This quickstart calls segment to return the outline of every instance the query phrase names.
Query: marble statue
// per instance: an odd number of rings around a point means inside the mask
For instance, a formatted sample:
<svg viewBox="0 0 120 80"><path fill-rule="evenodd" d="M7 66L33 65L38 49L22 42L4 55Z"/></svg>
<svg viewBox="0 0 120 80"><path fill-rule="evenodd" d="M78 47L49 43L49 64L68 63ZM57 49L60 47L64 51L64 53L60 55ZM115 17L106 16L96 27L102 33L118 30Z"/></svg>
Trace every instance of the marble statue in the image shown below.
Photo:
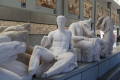
<svg viewBox="0 0 120 80"><path fill-rule="evenodd" d="M70 31L64 29L66 20L67 19L63 16L59 16L58 15L57 20L58 29L49 33L48 36L44 36L41 42L41 46L36 45L34 48L30 61L29 66L30 66L29 69L29 74L33 75L32 73L37 70L36 76L38 77L42 76L43 77L48 77L53 75L62 73L71 71L72 70L76 67L77 67L77 61L76 57L77 58L75 53L73 49L73 47L71 43L71 39L72 35ZM51 45L50 49L44 48L46 47L51 43L52 41L52 47ZM43 62L39 67L40 58ZM33 63L35 64L32 64ZM35 65L36 64L38 65ZM32 71L33 70L35 71Z"/></svg>
<svg viewBox="0 0 120 80"><path fill-rule="evenodd" d="M3 80L30 80L32 79L32 75L28 75L27 66L21 62L17 60L16 61L17 55L18 54L23 54L25 52L26 48L26 44L24 42L12 41L10 42L8 42L0 43L0 79Z"/></svg>
<svg viewBox="0 0 120 80"><path fill-rule="evenodd" d="M8 26L0 26L0 33L4 31Z"/></svg>
<svg viewBox="0 0 120 80"><path fill-rule="evenodd" d="M98 19L96 26L99 30L99 27L104 33L104 37L103 38L106 44L106 56L107 56L112 53L114 41L114 35L113 31L114 29L114 25L112 19L108 16L104 16L104 15Z"/></svg>
<svg viewBox="0 0 120 80"><path fill-rule="evenodd" d="M2 36L3 39L0 39L1 40L5 42L7 39L7 42L9 37L11 41L19 41L26 42L27 43L28 33L30 29L31 25L29 23L25 23L27 24L13 26L0 26L0 33L1 31L0 36ZM31 55L33 51L33 47L28 44L25 45L27 46L26 50L26 54L27 53ZM3 37L4 35L4 39ZM6 38L6 39L5 40L5 38ZM1 42L1 41L0 40L0 42Z"/></svg>
<svg viewBox="0 0 120 80"><path fill-rule="evenodd" d="M0 64L3 63L5 63L5 61L10 58L13 58L11 57L17 54L23 53L25 50L25 44L21 42L18 42L14 41L12 42L8 42L0 43ZM8 61L9 61L10 60L8 60Z"/></svg>
<svg viewBox="0 0 120 80"><path fill-rule="evenodd" d="M15 31L29 31L29 30L31 26L32 25L28 23L24 23L26 24L13 26L9 26L3 27L5 26L1 27L3 30L2 32Z"/></svg>
<svg viewBox="0 0 120 80"><path fill-rule="evenodd" d="M1 30L0 37L0 80L31 80L33 75L29 75L28 73L29 63L28 65L29 61L30 55L26 54L25 52L27 49L28 46L28 49L32 51L32 48L28 45L25 43L27 39L28 33L28 29L30 26L29 24L25 24L20 27L19 25L16 29L16 26L8 27L2 31ZM35 74L36 71L33 71L35 72L31 74ZM33 64L35 63L29 62Z"/></svg>
<svg viewBox="0 0 120 80"><path fill-rule="evenodd" d="M0 36L0 43L6 42L10 42L11 40L12 39L7 36Z"/></svg>
<svg viewBox="0 0 120 80"><path fill-rule="evenodd" d="M1 31L0 36L9 36L7 37L11 38L12 41L19 41L26 42L28 34L29 28L30 30L31 25L27 23L27 24L20 25L14 26L8 26L6 27L0 26L1 30L4 30L2 31Z"/></svg>
<svg viewBox="0 0 120 80"><path fill-rule="evenodd" d="M72 38L76 53L77 53L78 61L86 62L99 61L100 61L100 56L101 46L99 40L99 39L94 36L94 32L92 31L91 30L91 26L90 28L92 20L90 19L88 20L86 20L73 23L70 25L69 29L72 33Z"/></svg>
<svg viewBox="0 0 120 80"><path fill-rule="evenodd" d="M4 32L0 33L0 36L5 36L9 37L12 41L19 41L26 42L28 34L28 32L26 31L7 31L9 32Z"/></svg>

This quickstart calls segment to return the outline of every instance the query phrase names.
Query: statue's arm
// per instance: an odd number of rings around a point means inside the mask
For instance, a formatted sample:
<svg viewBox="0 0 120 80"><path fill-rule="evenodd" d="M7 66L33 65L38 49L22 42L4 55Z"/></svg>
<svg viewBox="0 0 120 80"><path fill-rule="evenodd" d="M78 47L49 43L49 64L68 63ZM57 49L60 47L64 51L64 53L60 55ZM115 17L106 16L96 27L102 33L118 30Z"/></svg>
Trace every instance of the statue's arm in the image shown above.
<svg viewBox="0 0 120 80"><path fill-rule="evenodd" d="M41 41L41 46L46 47L52 42L52 37L54 32L51 32L47 35L49 36L44 36Z"/></svg>
<svg viewBox="0 0 120 80"><path fill-rule="evenodd" d="M103 19L107 16L104 15L102 16L97 20L96 27L98 29L100 29L100 24L101 26Z"/></svg>
<svg viewBox="0 0 120 80"><path fill-rule="evenodd" d="M100 27L102 31L103 30L104 31L106 23L106 19L104 19Z"/></svg>
<svg viewBox="0 0 120 80"><path fill-rule="evenodd" d="M91 31L85 24L83 28L83 29L85 33L87 36L87 37L92 38L96 37L94 35L94 31Z"/></svg>
<svg viewBox="0 0 120 80"><path fill-rule="evenodd" d="M72 33L72 40L78 40L78 41L86 39L86 37L82 36L76 36L75 33L75 29L73 28L76 28L72 25L70 25L69 29Z"/></svg>
<svg viewBox="0 0 120 80"><path fill-rule="evenodd" d="M72 40L77 41L86 40L87 38L83 36L72 36Z"/></svg>

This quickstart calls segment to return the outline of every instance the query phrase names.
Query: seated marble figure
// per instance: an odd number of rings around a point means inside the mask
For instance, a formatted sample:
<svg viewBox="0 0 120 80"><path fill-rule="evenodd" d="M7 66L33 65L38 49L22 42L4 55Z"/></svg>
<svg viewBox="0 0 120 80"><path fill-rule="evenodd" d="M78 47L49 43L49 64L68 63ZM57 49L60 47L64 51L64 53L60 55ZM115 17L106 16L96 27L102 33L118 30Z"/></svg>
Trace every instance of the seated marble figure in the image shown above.
<svg viewBox="0 0 120 80"><path fill-rule="evenodd" d="M48 36L44 36L41 42L41 46L35 46L32 54L32 58L30 60L29 66L32 66L30 67L29 68L29 74L32 74L33 72L32 70L36 71L37 68L37 71L36 76L39 77L48 77L53 75L62 73L71 71L72 70L77 67L77 61L76 57L77 58L75 53L73 49L73 47L71 43L71 39L72 35L70 31L64 29L66 20L67 19L63 16L59 16L58 15L57 20L58 29L49 33ZM52 47L51 45L50 49L44 48L47 46L51 43L52 41ZM44 61L43 62L39 67L39 64L40 60ZM37 62L37 65L34 65L36 64ZM33 62L34 64L32 64Z"/></svg>
<svg viewBox="0 0 120 80"><path fill-rule="evenodd" d="M91 24L92 20L90 19L88 20L86 20L73 23L70 25L69 30L72 32L72 36L73 44L75 48L76 54L77 52L78 61L86 62L99 61L100 61L100 57L101 45L99 41L99 39L94 36L94 32L92 31L91 30Z"/></svg>

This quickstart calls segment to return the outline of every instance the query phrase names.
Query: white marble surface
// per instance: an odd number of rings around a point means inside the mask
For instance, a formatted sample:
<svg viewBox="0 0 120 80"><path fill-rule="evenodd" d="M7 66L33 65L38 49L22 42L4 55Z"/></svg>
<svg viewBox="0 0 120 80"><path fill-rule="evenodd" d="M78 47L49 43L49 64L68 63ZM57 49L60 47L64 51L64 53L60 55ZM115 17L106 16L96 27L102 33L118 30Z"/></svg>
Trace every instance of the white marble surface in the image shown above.
<svg viewBox="0 0 120 80"><path fill-rule="evenodd" d="M88 20L86 20L73 23L70 25L69 29L72 33L72 37L73 43L75 47L75 50L78 56L78 61L86 62L99 61L100 61L100 57L101 45L99 41L99 39L94 36L94 32L92 31L91 30L91 24L92 20L90 19Z"/></svg>
<svg viewBox="0 0 120 80"><path fill-rule="evenodd" d="M1 27L3 30L2 32L1 30L0 37L0 80L30 80L32 79L32 75L29 75L28 72L28 66L27 66L23 63L17 60L16 61L17 55L18 54L24 54L26 50L26 43L23 42L26 42L28 33L28 29L30 26L30 24L23 24L25 25L14 26L8 27L4 27L4 29Z"/></svg>
<svg viewBox="0 0 120 80"><path fill-rule="evenodd" d="M40 65L40 68L39 65L34 65L30 63L29 71L30 75L32 71L31 69L36 70L38 67L38 72L36 74L39 78L40 76L44 77L48 77L53 75L62 73L71 71L72 70L76 67L77 67L77 63L76 54L74 52L73 47L71 43L71 39L72 35L70 31L64 29L66 20L67 19L63 16L59 16L58 15L57 20L58 29L49 33L48 36L43 37L42 41L41 42L41 46L35 46L34 49L31 60L29 61L32 62L32 60L35 64L40 62L39 61L40 59L44 62ZM52 45L50 49L44 48L47 46L51 43L52 41ZM41 47L42 46L44 47Z"/></svg>
<svg viewBox="0 0 120 80"><path fill-rule="evenodd" d="M99 18L96 24L96 27L101 29L104 33L104 38L103 36L104 44L106 45L105 48L105 52L107 53L103 54L103 53L100 54L104 57L106 57L112 53L114 41L114 33L113 35L114 25L112 19L108 16L103 16Z"/></svg>

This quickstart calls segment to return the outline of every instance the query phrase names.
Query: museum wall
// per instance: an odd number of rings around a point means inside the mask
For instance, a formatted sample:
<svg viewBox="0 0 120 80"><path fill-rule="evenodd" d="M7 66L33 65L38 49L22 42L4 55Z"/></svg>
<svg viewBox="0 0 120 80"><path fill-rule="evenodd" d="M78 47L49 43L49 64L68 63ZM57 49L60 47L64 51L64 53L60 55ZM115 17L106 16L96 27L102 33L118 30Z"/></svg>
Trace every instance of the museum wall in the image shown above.
<svg viewBox="0 0 120 80"><path fill-rule="evenodd" d="M68 28L71 23L76 22L78 21L87 19L92 18L93 23L92 24L92 28L95 32L95 24L97 19L104 14L110 16L110 11L107 7L107 3L105 3L100 0L64 0L0 0L0 27L1 25L6 26L6 25L8 26L21 24L26 23L31 23L32 27L31 25L30 35L28 39L28 42L32 45L40 44L40 42L43 36L48 34L51 31L56 29L57 28L56 21L56 17L59 15L63 15L65 16L67 20L66 24L66 28ZM113 16L114 21L119 21L119 17L117 14L118 13L115 13L115 17ZM116 14L118 17L118 18L116 18ZM106 13L105 11L106 9Z"/></svg>

